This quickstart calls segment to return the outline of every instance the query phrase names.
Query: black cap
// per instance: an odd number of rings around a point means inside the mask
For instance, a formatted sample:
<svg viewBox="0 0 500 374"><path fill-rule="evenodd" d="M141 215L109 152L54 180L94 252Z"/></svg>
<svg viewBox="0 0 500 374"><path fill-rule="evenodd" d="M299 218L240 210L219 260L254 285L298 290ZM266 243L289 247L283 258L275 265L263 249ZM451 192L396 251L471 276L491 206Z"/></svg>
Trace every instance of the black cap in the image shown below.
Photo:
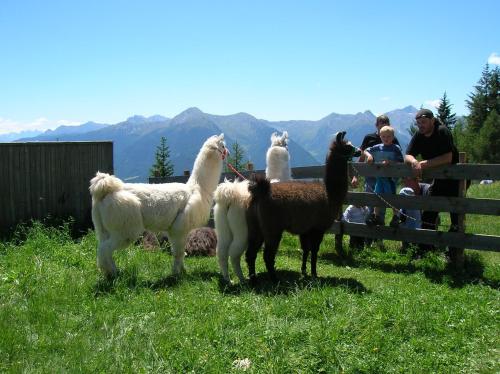
<svg viewBox="0 0 500 374"><path fill-rule="evenodd" d="M420 109L416 114L415 119L424 118L422 117L429 118L433 118L434 116L432 111L428 109Z"/></svg>

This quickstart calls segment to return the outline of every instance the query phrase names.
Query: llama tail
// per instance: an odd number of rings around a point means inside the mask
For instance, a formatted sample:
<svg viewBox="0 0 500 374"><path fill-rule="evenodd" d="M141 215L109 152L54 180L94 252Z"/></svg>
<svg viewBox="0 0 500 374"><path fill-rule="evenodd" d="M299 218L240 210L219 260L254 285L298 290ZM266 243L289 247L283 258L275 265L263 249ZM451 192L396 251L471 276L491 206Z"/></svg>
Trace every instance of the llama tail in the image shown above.
<svg viewBox="0 0 500 374"><path fill-rule="evenodd" d="M271 185L269 180L262 175L255 175L253 182L250 183L248 189L251 195L252 200L265 198L270 196L271 190Z"/></svg>
<svg viewBox="0 0 500 374"><path fill-rule="evenodd" d="M90 185L89 189L92 196L94 202L98 202L103 200L105 196L111 193L116 192L123 189L124 183L118 178L114 176L104 173L97 172L95 177L90 181Z"/></svg>

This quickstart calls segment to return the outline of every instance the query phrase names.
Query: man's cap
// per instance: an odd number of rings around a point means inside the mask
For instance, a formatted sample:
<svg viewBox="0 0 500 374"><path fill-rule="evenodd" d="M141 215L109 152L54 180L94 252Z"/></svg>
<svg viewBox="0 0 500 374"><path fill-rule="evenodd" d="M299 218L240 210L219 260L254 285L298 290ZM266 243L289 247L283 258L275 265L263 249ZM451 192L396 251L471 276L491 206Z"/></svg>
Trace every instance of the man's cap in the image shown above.
<svg viewBox="0 0 500 374"><path fill-rule="evenodd" d="M416 114L415 119L424 118L433 118L434 116L432 111L428 109L420 109Z"/></svg>

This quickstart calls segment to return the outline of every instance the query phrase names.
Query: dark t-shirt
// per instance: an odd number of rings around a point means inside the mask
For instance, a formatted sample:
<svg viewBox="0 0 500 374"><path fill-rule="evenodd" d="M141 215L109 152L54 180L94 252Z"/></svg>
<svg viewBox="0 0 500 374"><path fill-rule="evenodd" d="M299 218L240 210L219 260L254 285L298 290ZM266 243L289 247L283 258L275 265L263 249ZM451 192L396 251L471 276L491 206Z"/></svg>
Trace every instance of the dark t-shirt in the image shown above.
<svg viewBox="0 0 500 374"><path fill-rule="evenodd" d="M382 142L382 141L379 134L375 132L376 133L367 134L364 138L360 147L363 151L372 146L383 143ZM399 140L395 137L394 136L393 144L400 145Z"/></svg>
<svg viewBox="0 0 500 374"><path fill-rule="evenodd" d="M446 126L442 125L435 125L434 131L430 137L427 137L417 132L412 138L408 146L406 153L415 157L421 155L423 160L429 160L452 151L452 164L458 163L459 158L458 151L454 144L452 134Z"/></svg>

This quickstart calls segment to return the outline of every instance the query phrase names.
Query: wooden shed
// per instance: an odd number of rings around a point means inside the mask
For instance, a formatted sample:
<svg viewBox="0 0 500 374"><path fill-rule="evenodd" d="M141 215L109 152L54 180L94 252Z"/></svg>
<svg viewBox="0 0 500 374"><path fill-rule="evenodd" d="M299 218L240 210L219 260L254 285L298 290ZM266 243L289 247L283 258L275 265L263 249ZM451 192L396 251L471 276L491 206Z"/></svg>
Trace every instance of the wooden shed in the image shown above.
<svg viewBox="0 0 500 374"><path fill-rule="evenodd" d="M85 229L91 226L91 199L88 188L90 179L99 171L113 173L113 143L109 141L99 142L37 142L15 143L0 143L0 233L5 234L20 222L26 222L32 219L43 219L50 216L60 220L71 216L75 219L76 229Z"/></svg>

